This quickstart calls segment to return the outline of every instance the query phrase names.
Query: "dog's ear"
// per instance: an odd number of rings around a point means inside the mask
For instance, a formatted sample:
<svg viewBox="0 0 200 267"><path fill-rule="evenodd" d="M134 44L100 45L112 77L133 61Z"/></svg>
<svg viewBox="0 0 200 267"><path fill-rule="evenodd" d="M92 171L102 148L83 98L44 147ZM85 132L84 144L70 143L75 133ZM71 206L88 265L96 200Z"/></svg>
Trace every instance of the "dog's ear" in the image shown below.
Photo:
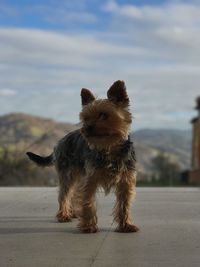
<svg viewBox="0 0 200 267"><path fill-rule="evenodd" d="M126 87L124 81L118 80L119 81L115 81L112 86L111 86L107 92L107 95L108 99L116 104L122 104L124 106L128 106L129 102L129 98L127 94Z"/></svg>
<svg viewBox="0 0 200 267"><path fill-rule="evenodd" d="M82 104L83 106L88 104L94 101L95 99L94 95L92 93L89 89L83 88L82 87L81 94L81 98Z"/></svg>

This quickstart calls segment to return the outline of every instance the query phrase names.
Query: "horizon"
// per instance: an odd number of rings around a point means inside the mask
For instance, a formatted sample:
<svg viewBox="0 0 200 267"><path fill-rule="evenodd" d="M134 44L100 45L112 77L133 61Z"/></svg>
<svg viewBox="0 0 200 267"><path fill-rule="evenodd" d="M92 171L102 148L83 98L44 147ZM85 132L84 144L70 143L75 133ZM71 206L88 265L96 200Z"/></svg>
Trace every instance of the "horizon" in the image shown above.
<svg viewBox="0 0 200 267"><path fill-rule="evenodd" d="M77 123L79 119L79 113L81 109L80 92L81 88L90 88L98 97L105 97L107 90L116 79L125 80L131 104L130 108L133 114L133 129L174 129L191 130L190 120L196 116L195 105L195 99L199 95L200 75L200 53L199 49L200 39L200 1L170 0L144 0L140 1L120 0L87 0L75 1L36 0L32 2L12 0L0 2L0 102L1 108L0 115L18 112L22 112L52 119L62 122Z"/></svg>
<svg viewBox="0 0 200 267"><path fill-rule="evenodd" d="M9 112L11 113L0 114L0 120L3 117L17 115L22 115L34 117L40 119L49 120L54 122L57 123L65 124L78 125L80 124L80 121L73 123L66 121L61 120L61 121L48 117L43 116L35 115L29 113L19 112ZM147 128L147 127L135 129L135 127L131 127L130 132L131 133L137 132L140 131L159 131L174 131L191 132L192 135L192 126L191 129L172 128Z"/></svg>

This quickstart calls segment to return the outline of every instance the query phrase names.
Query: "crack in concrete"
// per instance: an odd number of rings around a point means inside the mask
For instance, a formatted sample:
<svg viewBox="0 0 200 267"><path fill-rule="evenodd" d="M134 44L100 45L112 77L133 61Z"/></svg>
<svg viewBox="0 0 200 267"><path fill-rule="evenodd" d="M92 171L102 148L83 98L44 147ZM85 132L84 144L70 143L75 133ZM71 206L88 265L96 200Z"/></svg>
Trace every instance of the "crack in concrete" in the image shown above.
<svg viewBox="0 0 200 267"><path fill-rule="evenodd" d="M99 253L102 247L110 232L112 228L113 224L114 223L112 223L109 229L105 235L105 236L102 241L98 247L96 252L93 258L92 257L92 261L90 267L92 267L94 264L98 255L99 255Z"/></svg>

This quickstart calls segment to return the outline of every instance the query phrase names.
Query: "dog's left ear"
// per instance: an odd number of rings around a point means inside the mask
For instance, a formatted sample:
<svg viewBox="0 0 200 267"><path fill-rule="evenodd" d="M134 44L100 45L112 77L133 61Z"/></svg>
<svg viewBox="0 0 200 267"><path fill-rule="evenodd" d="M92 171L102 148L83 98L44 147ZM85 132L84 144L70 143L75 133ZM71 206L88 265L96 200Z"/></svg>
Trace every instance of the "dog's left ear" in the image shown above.
<svg viewBox="0 0 200 267"><path fill-rule="evenodd" d="M95 97L89 89L83 88L82 88L81 92L81 96L82 104L83 106L88 104L94 101L95 99Z"/></svg>
<svg viewBox="0 0 200 267"><path fill-rule="evenodd" d="M129 98L127 94L126 87L124 81L119 80L115 82L114 82L112 86L111 86L107 92L107 96L109 100L114 102L116 104L122 104L124 106L128 106L129 102Z"/></svg>

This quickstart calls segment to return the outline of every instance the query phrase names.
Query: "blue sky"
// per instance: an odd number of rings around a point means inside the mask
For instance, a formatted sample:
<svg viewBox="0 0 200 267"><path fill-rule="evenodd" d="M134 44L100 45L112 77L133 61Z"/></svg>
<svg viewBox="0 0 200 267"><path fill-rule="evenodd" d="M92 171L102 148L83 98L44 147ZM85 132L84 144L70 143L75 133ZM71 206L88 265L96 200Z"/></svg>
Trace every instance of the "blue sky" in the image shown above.
<svg viewBox="0 0 200 267"><path fill-rule="evenodd" d="M193 109L196 96L200 94L200 1L196 0L186 1L172 0L166 1L78 0L71 1L65 0L44 0L38 1L18 0L5 0L0 2L0 115L12 112L23 112L73 123L78 121L80 107L80 89L84 87L92 89L98 97L106 97L106 91L113 82L118 79L123 79L126 83L131 102L131 110L135 118L133 127L137 129L142 128L171 128L186 129L190 127L189 121L195 114Z"/></svg>
<svg viewBox="0 0 200 267"><path fill-rule="evenodd" d="M78 31L85 31L96 30L96 29L100 31L105 30L109 22L109 14L105 13L103 7L108 1L103 0L72 1L68 1L44 0L40 1L12 0L3 1L2 8L2 14L0 18L1 25L8 27L12 26L16 27L37 28L59 30L67 30L71 32ZM119 4L123 4L130 5L134 2L134 5L138 6L149 5L153 6L162 4L163 5L166 1L143 1L139 0L135 1L122 1L123 0L116 2ZM67 13L77 15L76 19L71 19L71 23L63 23L70 19L66 19ZM65 14L65 17L57 19L59 14ZM51 15L55 20L49 20ZM78 15L80 15L80 20L77 19ZM80 24L80 21L85 22ZM70 27L72 23L73 27Z"/></svg>

